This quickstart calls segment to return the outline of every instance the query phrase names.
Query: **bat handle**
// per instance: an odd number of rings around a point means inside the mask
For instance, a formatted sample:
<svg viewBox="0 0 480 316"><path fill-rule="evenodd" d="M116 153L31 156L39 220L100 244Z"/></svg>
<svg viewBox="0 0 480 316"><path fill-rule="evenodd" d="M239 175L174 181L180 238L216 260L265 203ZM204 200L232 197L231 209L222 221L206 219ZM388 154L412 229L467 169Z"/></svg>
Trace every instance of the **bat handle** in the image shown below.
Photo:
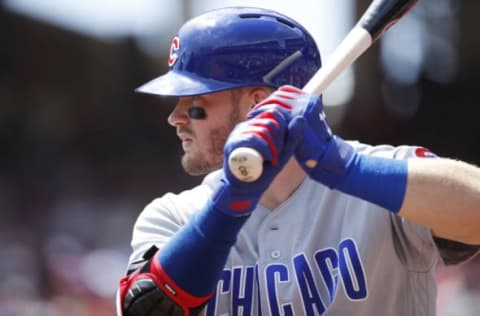
<svg viewBox="0 0 480 316"><path fill-rule="evenodd" d="M332 82L334 80L371 46L372 42L372 38L366 29L357 24L347 35L328 58L322 66L307 83L302 90L308 93L320 96Z"/></svg>

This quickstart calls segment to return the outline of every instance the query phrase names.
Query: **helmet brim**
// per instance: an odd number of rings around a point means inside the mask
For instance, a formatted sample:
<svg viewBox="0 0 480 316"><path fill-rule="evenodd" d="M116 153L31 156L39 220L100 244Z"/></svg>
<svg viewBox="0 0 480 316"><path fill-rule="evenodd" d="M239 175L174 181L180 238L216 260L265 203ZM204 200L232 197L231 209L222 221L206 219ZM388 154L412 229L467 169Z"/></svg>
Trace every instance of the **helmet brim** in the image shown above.
<svg viewBox="0 0 480 316"><path fill-rule="evenodd" d="M238 84L223 82L211 79L202 78L190 73L187 75L171 70L169 72L146 83L135 89L135 92L170 97L192 96L218 92L243 86Z"/></svg>

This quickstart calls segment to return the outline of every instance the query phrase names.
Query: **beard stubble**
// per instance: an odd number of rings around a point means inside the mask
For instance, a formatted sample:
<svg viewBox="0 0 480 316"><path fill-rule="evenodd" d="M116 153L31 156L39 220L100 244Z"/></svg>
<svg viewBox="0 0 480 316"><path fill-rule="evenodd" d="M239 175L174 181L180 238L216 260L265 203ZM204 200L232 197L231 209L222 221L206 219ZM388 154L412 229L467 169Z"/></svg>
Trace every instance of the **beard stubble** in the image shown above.
<svg viewBox="0 0 480 316"><path fill-rule="evenodd" d="M223 126L211 130L209 137L210 141L208 150L204 151L200 154L194 157L190 156L186 153L183 156L181 162L184 169L189 175L196 176L203 175L221 168L223 164L223 151L224 145L230 133L237 123L241 121L239 105L239 96L232 91L232 100L230 113L227 120Z"/></svg>

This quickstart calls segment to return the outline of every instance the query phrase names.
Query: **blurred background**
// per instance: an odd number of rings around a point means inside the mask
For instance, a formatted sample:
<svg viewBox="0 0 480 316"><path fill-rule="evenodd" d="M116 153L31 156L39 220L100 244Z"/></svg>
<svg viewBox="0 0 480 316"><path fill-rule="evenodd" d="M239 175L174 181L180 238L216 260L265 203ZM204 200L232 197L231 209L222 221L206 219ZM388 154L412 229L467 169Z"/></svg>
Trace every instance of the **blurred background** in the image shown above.
<svg viewBox="0 0 480 316"><path fill-rule="evenodd" d="M186 176L180 167L181 146L166 119L175 101L137 94L132 90L141 84L166 71L171 39L185 20L206 10L229 5L249 5L265 7L286 13L306 26L316 38L325 60L366 8L371 1L336 0L308 1L231 1L199 0L195 1L129 0L0 0L0 316L114 315L114 292L126 266L133 223L145 205L165 192L178 192L200 182L202 178ZM479 1L422 0L420 4L340 77L325 93L326 112L333 129L343 137L373 144L381 143L423 145L439 155L461 159L478 165L480 161L480 127L477 121L480 43L475 20L480 9ZM438 315L480 315L480 259L452 268L439 268Z"/></svg>

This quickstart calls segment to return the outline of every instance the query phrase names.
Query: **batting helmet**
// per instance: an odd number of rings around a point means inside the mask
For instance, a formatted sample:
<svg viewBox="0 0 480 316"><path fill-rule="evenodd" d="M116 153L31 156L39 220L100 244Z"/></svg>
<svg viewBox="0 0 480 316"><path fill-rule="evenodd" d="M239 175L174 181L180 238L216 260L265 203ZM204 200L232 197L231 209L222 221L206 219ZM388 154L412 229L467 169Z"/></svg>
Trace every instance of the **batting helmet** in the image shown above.
<svg viewBox="0 0 480 316"><path fill-rule="evenodd" d="M167 73L139 87L136 91L151 94L169 96L188 96L206 94L246 86L258 86L277 87L287 84L302 88L321 66L320 54L313 38L300 24L290 18L273 11L258 8L238 7L230 7L210 11L186 22L172 42L168 63L170 68Z"/></svg>

